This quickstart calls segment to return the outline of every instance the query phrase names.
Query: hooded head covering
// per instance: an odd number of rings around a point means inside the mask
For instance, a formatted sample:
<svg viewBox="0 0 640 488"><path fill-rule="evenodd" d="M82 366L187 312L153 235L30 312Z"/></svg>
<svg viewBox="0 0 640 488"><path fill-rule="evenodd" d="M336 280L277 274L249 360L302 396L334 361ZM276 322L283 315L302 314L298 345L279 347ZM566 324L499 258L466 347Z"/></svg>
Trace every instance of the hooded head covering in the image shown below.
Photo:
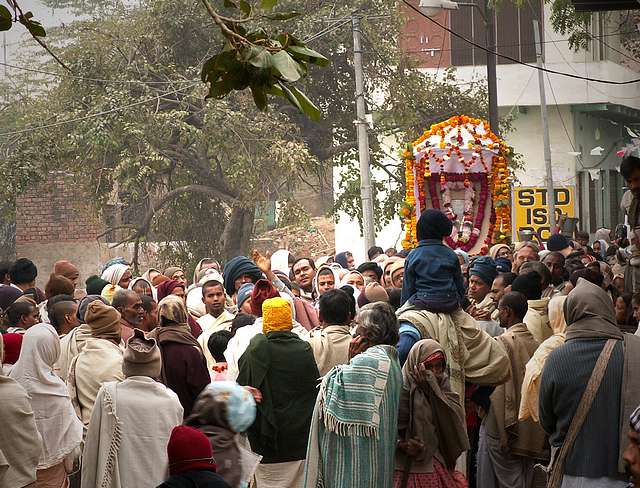
<svg viewBox="0 0 640 488"><path fill-rule="evenodd" d="M107 281L113 285L119 285L120 281L126 272L130 270L129 266L125 264L117 263L119 264L113 264L104 270L101 276L102 279Z"/></svg>
<svg viewBox="0 0 640 488"><path fill-rule="evenodd" d="M55 263L53 269L53 274L60 275L71 280L78 278L80 274L78 268L69 261L65 260L60 260Z"/></svg>
<svg viewBox="0 0 640 488"><path fill-rule="evenodd" d="M135 285L139 282L143 282L150 290L153 297L153 294L154 288L149 280L143 277L139 277L132 279L128 287L129 290L133 290Z"/></svg>
<svg viewBox="0 0 640 488"><path fill-rule="evenodd" d="M121 342L121 328L120 321L121 315L116 309L97 300L95 300L88 305L85 317L86 323L91 329L91 335L94 337L111 341L117 343Z"/></svg>
<svg viewBox="0 0 640 488"><path fill-rule="evenodd" d="M468 439L465 430L465 419L458 395L452 392L446 372L440 379L436 378L428 393L418 386L413 377L413 373L419 364L430 358L437 358L440 354L446 357L442 348L439 343L433 340L419 340L411 349L402 370L403 380L404 385L401 402L401 410L408 407L409 413L400 416L409 419L407 437L418 438L425 444L425 450L417 461L422 462L430 462L437 451L441 454L445 465L448 469L452 469L459 455L469 448Z"/></svg>
<svg viewBox="0 0 640 488"><path fill-rule="evenodd" d="M158 317L160 326L176 324L183 325L187 325L188 321L188 314L185 305L181 299L174 295L169 295L158 302Z"/></svg>
<svg viewBox="0 0 640 488"><path fill-rule="evenodd" d="M344 251L335 255L334 261L339 264L342 268L346 269L350 269L348 265L347 259L347 255L352 253L348 251Z"/></svg>
<svg viewBox="0 0 640 488"><path fill-rule="evenodd" d="M471 263L469 270L469 275L478 277L486 284L490 287L492 286L494 280L498 274L495 261L490 256L480 256Z"/></svg>
<svg viewBox="0 0 640 488"><path fill-rule="evenodd" d="M22 344L23 340L23 335L16 333L7 333L2 335L2 340L4 343L4 361L0 357L1 362L5 364L9 364L13 365L18 361L20 354Z"/></svg>
<svg viewBox="0 0 640 488"><path fill-rule="evenodd" d="M212 445L216 447L215 457L218 468L218 473L232 486L241 486L242 470L240 465L237 461L240 457L240 451L235 440L235 434L245 432L254 422L256 415L256 406L252 395L244 388L233 381L216 381L207 386L200 394L195 403L191 414L185 421L186 425L197 428L208 436Z"/></svg>
<svg viewBox="0 0 640 488"><path fill-rule="evenodd" d="M21 290L15 287L7 285L0 285L0 310L5 311L23 294Z"/></svg>
<svg viewBox="0 0 640 488"><path fill-rule="evenodd" d="M262 305L266 300L271 298L280 297L279 293L271 283L271 282L265 279L260 279L254 286L251 296L251 306L252 314L258 317L262 316Z"/></svg>
<svg viewBox="0 0 640 488"><path fill-rule="evenodd" d="M557 295L551 299L548 305L548 314L551 328L554 334L560 334L564 333L567 327L567 324L565 320L564 309L564 305L567 297L563 295Z"/></svg>
<svg viewBox="0 0 640 488"><path fill-rule="evenodd" d="M186 426L178 426L173 429L167 446L167 450L169 462L169 472L171 476L177 475L192 470L204 470L216 472L216 464L213 457L213 451L209 440L207 436L195 428Z"/></svg>
<svg viewBox="0 0 640 488"><path fill-rule="evenodd" d="M154 281L153 280L151 276L151 273L155 272L156 273L159 275L162 275L162 272L159 270L155 268L149 268L148 270L143 273L142 277L146 279L150 282Z"/></svg>
<svg viewBox="0 0 640 488"><path fill-rule="evenodd" d="M257 281L262 278L263 274L253 261L244 256L237 256L226 263L223 274L224 278L224 286L226 291L229 296L233 296L236 292L235 285L235 280L245 275L250 276L252 280Z"/></svg>
<svg viewBox="0 0 640 488"><path fill-rule="evenodd" d="M38 430L42 438L43 449L38 468L43 469L57 465L81 443L83 431L82 423L78 418L72 405L66 384L53 371L53 367L60 355L60 341L54 328L49 324L42 323L29 328L24 335L20 357L10 373L10 377L19 383L29 394Z"/></svg>
<svg viewBox="0 0 640 488"><path fill-rule="evenodd" d="M288 274L289 272L289 257L291 254L288 250L282 249L278 249L271 257L271 270L275 272L275 271L279 271Z"/></svg>
<svg viewBox="0 0 640 488"><path fill-rule="evenodd" d="M108 305L107 301L99 295L88 295L81 299L78 307L77 316L79 320L82 324L86 323L85 317L89 304L95 301L100 301L106 305Z"/></svg>
<svg viewBox="0 0 640 488"><path fill-rule="evenodd" d="M182 268L177 266L170 266L164 270L163 274L171 279L173 279L173 277L176 273L180 271L184 272Z"/></svg>
<svg viewBox="0 0 640 488"><path fill-rule="evenodd" d="M601 228L596 231L595 235L595 239L598 240L604 240L607 244L611 244L610 243L611 230L606 228Z"/></svg>
<svg viewBox="0 0 640 488"><path fill-rule="evenodd" d="M623 340L623 333L617 326L610 296L600 287L580 277L576 286L567 297L564 307L567 325L567 340L579 338L609 338Z"/></svg>
<svg viewBox="0 0 640 488"><path fill-rule="evenodd" d="M325 255L323 256L322 256L317 259L316 260L314 264L315 264L316 269L318 269L322 266L326 265L327 263L331 258L331 256Z"/></svg>
<svg viewBox="0 0 640 488"><path fill-rule="evenodd" d="M251 283L244 283L239 289L237 293L237 306L239 309L247 299L251 298L254 290L255 285Z"/></svg>
<svg viewBox="0 0 640 488"><path fill-rule="evenodd" d="M86 287L86 291L88 295L100 295L105 287L105 286L110 284L109 282L103 279L96 275L92 275L85 281Z"/></svg>
<svg viewBox="0 0 640 488"><path fill-rule="evenodd" d="M177 281L172 279L164 281L157 286L157 300L160 301L166 297L172 295L173 291L177 288L185 288L185 286Z"/></svg>
<svg viewBox="0 0 640 488"><path fill-rule="evenodd" d="M327 265L322 265L317 271L312 281L313 289L316 295L316 296L320 296L320 292L318 288L318 279L322 270L329 270L333 276L334 280L334 288L338 288L340 283L340 279L336 269L334 267Z"/></svg>
<svg viewBox="0 0 640 488"><path fill-rule="evenodd" d="M154 338L146 338L143 331L139 329L134 329L133 334L129 339L123 355L123 361L122 370L125 377L136 376L145 376L153 378L160 378L162 365L161 354L156 341Z"/></svg>
<svg viewBox="0 0 640 488"><path fill-rule="evenodd" d="M422 212L417 223L417 236L418 240L432 239L441 240L445 237L450 235L454 226L451 221L441 210L430 208Z"/></svg>
<svg viewBox="0 0 640 488"><path fill-rule="evenodd" d="M405 263L405 259L400 259L396 261L391 265L390 273L390 277L392 281L393 280L393 276L399 271L404 269Z"/></svg>
<svg viewBox="0 0 640 488"><path fill-rule="evenodd" d="M216 260L212 258L204 258L199 261L194 270L193 279L193 283L199 283L204 276L207 271L211 270L215 270L220 273L222 270L220 263ZM203 269L202 268L204 261L209 261L207 268Z"/></svg>
<svg viewBox="0 0 640 488"><path fill-rule="evenodd" d="M498 253L503 249L507 249L507 250L511 251L511 249L509 245L503 243L501 244L497 244L491 247L489 253L490 257L496 260L497 258Z"/></svg>
<svg viewBox="0 0 640 488"><path fill-rule="evenodd" d="M69 279L61 275L51 274L45 286L45 296L47 300L52 297L58 295L69 295L73 296L75 289L73 282Z"/></svg>
<svg viewBox="0 0 640 488"><path fill-rule="evenodd" d="M292 330L293 326L292 310L288 301L280 297L266 299L262 305L263 331L264 335L270 332L283 331L288 331Z"/></svg>
<svg viewBox="0 0 640 488"><path fill-rule="evenodd" d="M599 239L595 242L599 242L600 244L600 250L599 254L602 258L602 259L606 258L606 253L609 246L609 244L603 239Z"/></svg>

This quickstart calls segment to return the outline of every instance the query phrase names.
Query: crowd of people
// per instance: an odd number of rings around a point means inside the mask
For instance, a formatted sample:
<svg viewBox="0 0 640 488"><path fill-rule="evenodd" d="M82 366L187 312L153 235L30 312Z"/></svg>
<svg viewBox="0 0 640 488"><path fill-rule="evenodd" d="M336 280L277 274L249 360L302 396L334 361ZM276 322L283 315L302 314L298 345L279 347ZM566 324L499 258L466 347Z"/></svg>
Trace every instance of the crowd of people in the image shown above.
<svg viewBox="0 0 640 488"><path fill-rule="evenodd" d="M81 285L78 267L66 260L55 262L43 291L36 287L37 267L26 257L0 266L0 308L2 312L0 391L0 488L115 487L225 487L528 488L541 481L551 487L627 487L630 480L640 486L640 369L640 296L634 288L627 233L600 229L591 241L588 234L552 234L543 246L531 241L493 246L486 255L472 256L442 243L452 229L450 220L437 209L422 212L417 227L419 246L410 251L371 247L367 262L357 264L349 251L317 258L295 257L286 250L235 257L224 264L213 258L200 259L190 280L180 266L146 270L139 278L126 260L116 257Z"/></svg>

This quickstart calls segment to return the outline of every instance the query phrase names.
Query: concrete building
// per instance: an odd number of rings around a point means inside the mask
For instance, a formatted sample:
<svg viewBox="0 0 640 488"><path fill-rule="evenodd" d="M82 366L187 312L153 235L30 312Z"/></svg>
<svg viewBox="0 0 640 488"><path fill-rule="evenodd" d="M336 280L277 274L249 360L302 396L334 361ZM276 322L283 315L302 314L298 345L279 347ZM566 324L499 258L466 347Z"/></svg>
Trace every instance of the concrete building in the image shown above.
<svg viewBox="0 0 640 488"><path fill-rule="evenodd" d="M556 188L567 188L574 193L573 211L580 220L579 227L592 233L600 227L613 227L624 220L619 204L625 185L617 170L621 160L615 153L631 141L634 131L640 131L640 104L640 83L613 85L582 80L549 73L545 78L554 184ZM533 19L539 19L543 27L543 43L545 67L551 70L594 79L625 81L640 78L640 64L625 47L625 42L640 42L637 25L640 15L630 11L592 13L591 33L593 37L586 50L572 51L566 38L552 29L550 5L538 0L528 0L520 9L511 2L501 2L496 24L497 52L527 64L536 65ZM498 57L497 75L499 112L501 117L511 116L513 130L504 135L507 141L523 158L524 169L517 172L515 186L544 187L546 174L544 159L538 76L536 69ZM440 76L446 67L456 66L459 83L486 79L486 53L449 33L433 22L412 12L401 36L401 47L419 61L424 72ZM439 13L434 20L480 45L485 45L484 21L476 8L462 6L456 11ZM340 219L336 233L336 247L357 246L352 238L342 241L339 229L350 227L349 219ZM400 223L396 223L378 238L381 245L389 245L388 239L397 236Z"/></svg>

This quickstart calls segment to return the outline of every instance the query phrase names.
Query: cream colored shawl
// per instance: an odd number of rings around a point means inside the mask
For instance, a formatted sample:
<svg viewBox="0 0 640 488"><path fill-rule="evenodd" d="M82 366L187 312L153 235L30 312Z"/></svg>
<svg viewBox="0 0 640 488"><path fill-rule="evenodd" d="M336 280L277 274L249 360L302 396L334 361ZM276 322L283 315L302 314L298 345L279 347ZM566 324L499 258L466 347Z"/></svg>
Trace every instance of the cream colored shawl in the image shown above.
<svg viewBox="0 0 640 488"><path fill-rule="evenodd" d="M91 338L91 328L85 323L73 329L66 335L60 339L60 356L54 367L54 372L65 381L67 380L70 365L73 360L83 349L87 340Z"/></svg>
<svg viewBox="0 0 640 488"><path fill-rule="evenodd" d="M567 296L559 295L550 300L548 308L550 325L553 331L553 335L544 341L538 348L527 364L521 392L521 402L519 410L519 420L525 420L530 418L539 423L539 396L540 380L544 366L549 355L552 351L564 344L566 336L565 331L567 326L564 315L563 308Z"/></svg>
<svg viewBox="0 0 640 488"><path fill-rule="evenodd" d="M122 344L118 345L108 340L93 337L88 339L84 348L80 353L71 363L67 380L69 391L77 413L86 428L88 426L97 394L102 384L108 381L121 381L125 379L122 372L123 352Z"/></svg>
<svg viewBox="0 0 640 488"><path fill-rule="evenodd" d="M320 375L323 376L331 370L336 365L349 363L349 345L352 338L349 326L330 325L320 330L311 331L309 340Z"/></svg>
<svg viewBox="0 0 640 488"><path fill-rule="evenodd" d="M5 458L0 463L0 487L23 487L35 482L37 466L42 452L42 444L28 395L22 387L14 380L4 375L0 372L0 410L1 414L0 443L0 458ZM0 334L0 364L3 358L3 344L2 337Z"/></svg>
<svg viewBox="0 0 640 488"><path fill-rule="evenodd" d="M533 336L536 341L540 344L552 335L551 327L549 323L548 310L549 298L542 298L539 300L528 300L528 310L523 321Z"/></svg>
<svg viewBox="0 0 640 488"><path fill-rule="evenodd" d="M479 328L475 320L466 312L459 310L451 314L433 313L414 309L410 309L400 313L399 320L411 322L419 331L423 339L432 339L437 341L445 352L447 359L452 390L458 394L460 398L464 398L465 380L477 384L495 386L503 383L509 379L510 374L509 359L503 346L484 331Z"/></svg>
<svg viewBox="0 0 640 488"><path fill-rule="evenodd" d="M37 469L44 469L57 465L80 445L82 438L82 425L75 413L65 384L53 371L53 366L60 353L60 342L56 331L51 325L42 323L28 329L24 336L20 357L11 372L10 377L20 384L29 395L37 427L42 439L43 452Z"/></svg>

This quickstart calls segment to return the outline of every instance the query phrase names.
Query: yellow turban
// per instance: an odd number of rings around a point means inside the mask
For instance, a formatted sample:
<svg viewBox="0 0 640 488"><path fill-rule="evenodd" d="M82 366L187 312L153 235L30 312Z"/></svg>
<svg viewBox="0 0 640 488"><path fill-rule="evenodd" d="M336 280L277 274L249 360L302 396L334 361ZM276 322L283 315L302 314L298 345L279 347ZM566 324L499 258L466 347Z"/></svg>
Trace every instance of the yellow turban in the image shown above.
<svg viewBox="0 0 640 488"><path fill-rule="evenodd" d="M264 300L262 307L263 331L264 334L277 331L290 331L293 327L293 323L291 307L288 301L280 297Z"/></svg>

